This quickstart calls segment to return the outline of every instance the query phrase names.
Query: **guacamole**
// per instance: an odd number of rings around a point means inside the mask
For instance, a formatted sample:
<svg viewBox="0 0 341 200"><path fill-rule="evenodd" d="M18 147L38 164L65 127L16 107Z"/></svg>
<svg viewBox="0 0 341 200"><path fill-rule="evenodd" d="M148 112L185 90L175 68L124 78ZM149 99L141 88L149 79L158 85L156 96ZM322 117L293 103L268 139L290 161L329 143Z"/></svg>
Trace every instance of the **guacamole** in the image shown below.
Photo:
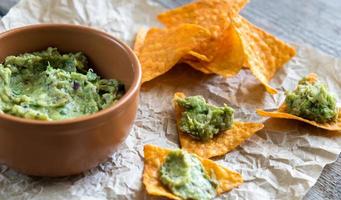
<svg viewBox="0 0 341 200"><path fill-rule="evenodd" d="M184 132L192 136L197 139L205 141L210 139L222 131L224 131L230 128L233 122L233 116L234 110L226 105L222 107L218 107L207 103L202 96L194 96L176 100L177 104L184 109L179 124L179 129Z"/></svg>
<svg viewBox="0 0 341 200"><path fill-rule="evenodd" d="M294 115L321 123L325 123L332 122L336 120L338 115L338 109L336 105L336 100L334 96L329 93L327 87L323 84L317 81L313 83L306 78L303 78L299 83L297 87L294 91L287 91L285 102L287 106L287 112Z"/></svg>
<svg viewBox="0 0 341 200"><path fill-rule="evenodd" d="M174 150L168 154L164 163L160 169L160 179L163 184L177 196L183 199L200 200L207 200L212 199L216 195L216 191L217 183L209 178L205 172L203 167L201 163L198 158L188 153L181 150Z"/></svg>
<svg viewBox="0 0 341 200"><path fill-rule="evenodd" d="M4 63L0 64L0 112L24 118L42 120L59 120L72 118L81 116L91 114L108 107L117 101L125 92L124 85L119 81L112 79L101 79L88 65L87 58L81 52L75 53L62 54L55 48L49 48L44 51L23 54L16 56L8 56Z"/></svg>

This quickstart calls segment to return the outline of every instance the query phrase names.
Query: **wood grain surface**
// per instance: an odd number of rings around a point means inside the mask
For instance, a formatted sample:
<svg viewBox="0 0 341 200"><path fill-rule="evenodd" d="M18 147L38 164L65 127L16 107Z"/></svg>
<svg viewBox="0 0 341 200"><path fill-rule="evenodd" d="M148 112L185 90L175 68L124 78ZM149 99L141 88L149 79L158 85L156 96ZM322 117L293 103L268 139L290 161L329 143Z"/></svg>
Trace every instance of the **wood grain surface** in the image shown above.
<svg viewBox="0 0 341 200"><path fill-rule="evenodd" d="M341 57L341 0L252 0L242 12L242 15L258 26L290 42L309 44L329 54L337 57ZM341 155L336 162L325 167L320 177L317 182L304 198L306 200L318 200L322 199L341 200ZM165 5L167 8L172 8L191 1L189 0L155 0ZM17 0L0 0L0 15L5 13Z"/></svg>

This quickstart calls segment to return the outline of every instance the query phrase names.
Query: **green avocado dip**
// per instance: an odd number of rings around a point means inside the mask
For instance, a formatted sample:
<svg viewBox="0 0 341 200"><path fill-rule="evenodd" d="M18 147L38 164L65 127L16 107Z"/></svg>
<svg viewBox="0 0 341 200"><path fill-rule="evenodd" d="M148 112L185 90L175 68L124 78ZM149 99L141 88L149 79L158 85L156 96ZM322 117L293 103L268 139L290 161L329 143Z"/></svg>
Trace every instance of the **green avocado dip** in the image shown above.
<svg viewBox="0 0 341 200"><path fill-rule="evenodd" d="M321 123L325 123L332 122L336 120L338 115L338 110L335 97L329 93L327 87L319 81L313 82L307 78L303 78L303 79L299 81L297 88L293 91L286 91L286 97L285 102L287 106L287 112L294 115Z"/></svg>
<svg viewBox="0 0 341 200"><path fill-rule="evenodd" d="M8 56L0 66L0 112L24 118L42 120L59 120L73 118L94 113L110 106L123 96L125 92L124 85L118 81L113 79L101 79L88 65L87 58L81 52L75 53L62 54L55 48L49 48L44 51L23 54L16 56Z"/></svg>
<svg viewBox="0 0 341 200"><path fill-rule="evenodd" d="M199 140L206 141L213 138L217 134L230 128L233 122L233 116L234 110L226 105L222 107L218 107L207 103L202 96L190 96L192 97L180 98L176 100L177 104L184 109L184 113L183 111L181 117L179 124L179 128L182 132L186 133Z"/></svg>
<svg viewBox="0 0 341 200"><path fill-rule="evenodd" d="M216 181L211 180L206 173L199 159L193 155L181 150L174 150L169 153L160 169L160 179L163 184L175 195L183 199L200 200L208 200L213 198L216 194L216 189L217 185Z"/></svg>

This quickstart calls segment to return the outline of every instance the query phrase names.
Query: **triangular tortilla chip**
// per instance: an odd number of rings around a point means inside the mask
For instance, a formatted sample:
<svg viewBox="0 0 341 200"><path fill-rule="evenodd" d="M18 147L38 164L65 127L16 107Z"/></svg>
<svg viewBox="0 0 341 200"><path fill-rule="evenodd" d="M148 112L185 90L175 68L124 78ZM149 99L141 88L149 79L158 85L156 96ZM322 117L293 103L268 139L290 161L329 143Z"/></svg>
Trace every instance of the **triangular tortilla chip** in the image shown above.
<svg viewBox="0 0 341 200"><path fill-rule="evenodd" d="M341 110L339 110L339 112L338 117L336 121L332 123L320 123L310 120L305 119L301 117L299 117L295 115L290 114L285 111L286 110L286 106L284 103L278 111L275 111L269 112L262 110L259 109L256 111L258 115L266 117L278 118L289 119L297 120L303 122L307 123L314 126L327 130L332 131L341 131Z"/></svg>
<svg viewBox="0 0 341 200"><path fill-rule="evenodd" d="M182 61L188 64L194 68L203 72L204 73L214 73L225 77L229 77L234 76L239 73L243 65L244 59L244 52L242 44L239 35L233 26L230 26L230 28L226 29L220 37L215 40L210 42L204 51L204 55L207 55L211 57L210 61L208 62L201 59L196 61L183 59Z"/></svg>
<svg viewBox="0 0 341 200"><path fill-rule="evenodd" d="M266 117L279 118L296 120L307 123L314 126L327 130L332 131L341 131L341 109L339 109L338 117L335 122L329 123L320 123L310 120L302 118L292 114L287 113L287 106L284 102L279 108L277 111L274 111L270 112L258 109L257 111L256 111L258 115ZM305 77L309 82L314 83L318 80L318 78L316 74L312 73Z"/></svg>
<svg viewBox="0 0 341 200"><path fill-rule="evenodd" d="M142 83L153 79L167 72L185 55L210 37L209 31L202 27L197 25L189 24L183 24L169 29L161 29L153 28L149 30L144 40L142 47L138 47L139 51L137 55L141 63L143 75L142 76Z"/></svg>
<svg viewBox="0 0 341 200"><path fill-rule="evenodd" d="M152 145L144 145L144 163L143 182L148 193L152 195L167 197L171 199L180 200L180 198L174 195L168 190L164 187L159 179L159 170L166 158L168 154L172 150L162 148ZM220 194L229 191L235 187L237 187L243 183L242 176L238 173L221 166L220 166L211 160L198 157L208 175L214 178L218 183L217 194Z"/></svg>
<svg viewBox="0 0 341 200"><path fill-rule="evenodd" d="M267 91L271 94L277 93L277 90L273 88L269 85L269 82L280 68L292 58L296 53L295 49L283 41L253 25L241 16L236 16L233 20L239 34L241 38L244 48L245 59L245 63L250 69L253 74L265 87Z"/></svg>
<svg viewBox="0 0 341 200"><path fill-rule="evenodd" d="M234 149L241 144L255 133L260 130L265 126L259 123L245 122L235 122L230 129L216 136L210 140L205 142L197 140L187 134L182 132L178 128L179 137L181 148L187 150L188 152L197 154L197 155L205 158L209 158L223 155L230 151ZM181 107L177 104L175 100L178 98L185 98L185 95L182 93L176 93L174 97L174 104L176 114L177 124L180 120L182 111L183 111Z"/></svg>
<svg viewBox="0 0 341 200"><path fill-rule="evenodd" d="M203 43L197 48L190 52L190 56L185 56L181 62L187 63L195 69L207 74L215 73L226 77L230 77L236 75L242 67L244 56L240 38L233 28L229 28L233 17L235 17L239 12L248 2L248 0L199 0L160 14L158 18L162 23L169 27L184 23L196 24L207 28L212 34L213 38ZM192 59L193 57L198 59Z"/></svg>
<svg viewBox="0 0 341 200"><path fill-rule="evenodd" d="M186 23L191 24L196 24L206 28L209 30L214 38L218 37L224 29L228 28L231 23L231 19L238 14L241 9L248 3L248 0L199 0L185 5L162 13L157 17L159 21L168 27L173 27L182 24Z"/></svg>

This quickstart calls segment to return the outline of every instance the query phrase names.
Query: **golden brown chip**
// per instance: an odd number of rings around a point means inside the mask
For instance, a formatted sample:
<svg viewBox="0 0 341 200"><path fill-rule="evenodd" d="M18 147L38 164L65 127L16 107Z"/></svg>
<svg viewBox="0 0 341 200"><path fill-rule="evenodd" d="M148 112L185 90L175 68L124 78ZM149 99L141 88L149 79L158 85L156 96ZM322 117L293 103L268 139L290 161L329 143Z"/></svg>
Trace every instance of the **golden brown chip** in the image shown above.
<svg viewBox="0 0 341 200"><path fill-rule="evenodd" d="M206 40L210 37L209 31L205 29L200 26L191 24L184 24L168 29L160 29L154 28L149 30L144 40L143 46L139 49L138 57L141 63L142 67L143 76L142 77L142 82L145 82L154 79L154 78L163 74L169 70L185 55L190 51L196 47L202 42Z"/></svg>
<svg viewBox="0 0 341 200"><path fill-rule="evenodd" d="M341 131L341 108L339 111L338 117L335 122L329 123L320 123L310 120L291 114L290 115L287 111L287 106L284 102L279 108L277 111L274 111L270 112L258 109L257 111L256 111L258 115L266 117L278 118L287 119L291 119L296 120L307 123L314 126L331 131ZM314 83L318 80L318 78L316 74L312 73L310 74L309 74L305 77L309 82Z"/></svg>
<svg viewBox="0 0 341 200"><path fill-rule="evenodd" d="M134 50L136 54L139 54L144 43L145 38L148 32L148 29L146 28L141 28L138 32L136 36L134 46Z"/></svg>
<svg viewBox="0 0 341 200"><path fill-rule="evenodd" d="M160 21L168 27L176 26L176 25L184 23L196 24L209 29L212 34L213 38L204 42L197 48L190 52L191 56L185 56L182 60L182 62L186 63L198 70L206 74L214 73L228 77L232 76L238 73L240 68L242 67L241 58L243 55L241 52L241 42L238 35L236 35L232 29L227 30L231 24L232 18L238 14L241 9L245 6L248 0L200 0L163 13L158 16L159 21ZM198 59L195 60L191 59L194 57Z"/></svg>
<svg viewBox="0 0 341 200"><path fill-rule="evenodd" d="M234 23L241 38L243 45L245 57L245 63L250 69L254 76L264 85L266 89L269 93L273 94L277 93L276 89L272 88L269 84L269 82L273 77L279 68L280 68L292 58L296 53L295 49L286 43L280 40L279 39L255 26L242 17L238 16L234 18Z"/></svg>
<svg viewBox="0 0 341 200"><path fill-rule="evenodd" d="M173 199L180 200L180 198L174 195L162 185L162 184L159 180L159 170L166 158L168 154L171 150L162 148L152 145L144 145L144 163L143 182L145 186L148 193L152 195L167 197ZM237 187L243 183L242 176L238 173L221 166L220 166L211 160L198 157L202 164L205 170L210 177L214 177L218 183L217 193L220 194L229 191L235 187Z"/></svg>
<svg viewBox="0 0 341 200"><path fill-rule="evenodd" d="M200 156L205 158L209 158L223 155L230 151L234 149L241 144L255 133L260 130L265 126L259 123L245 122L235 122L230 129L216 136L210 140L205 142L197 140L187 134L182 132L178 129L181 147L189 152L194 153ZM182 93L176 93L174 97L174 104L176 115L177 122L179 122L181 117L182 108L178 106L175 100L179 98L185 98L185 95Z"/></svg>
<svg viewBox="0 0 341 200"><path fill-rule="evenodd" d="M308 81L309 82L313 84L314 83L318 81L318 78L316 74L315 73L311 73L309 74L305 77Z"/></svg>
<svg viewBox="0 0 341 200"><path fill-rule="evenodd" d="M258 115L266 117L278 118L287 119L291 119L296 120L307 123L314 126L327 130L332 131L341 131L341 110L339 110L339 112L338 117L336 121L332 123L320 123L302 118L295 115L290 114L286 112L286 106L284 103L278 111L269 112L262 110L258 110L256 111Z"/></svg>
<svg viewBox="0 0 341 200"><path fill-rule="evenodd" d="M208 72L213 73L227 77L236 76L234 75L238 74L243 65L244 61L244 51L239 35L233 26L230 26L230 28L224 30L222 35L218 38L208 44L206 48L198 54L203 54L211 60L208 62L202 60L196 61L184 60L182 61L201 71L205 73L205 69Z"/></svg>
<svg viewBox="0 0 341 200"><path fill-rule="evenodd" d="M231 22L231 19L238 14L241 9L245 6L248 0L199 0L185 5L162 13L158 16L158 20L162 23L168 27L173 27L185 23L192 24L196 24L209 29L212 34L214 38L218 37L224 29L228 28Z"/></svg>

